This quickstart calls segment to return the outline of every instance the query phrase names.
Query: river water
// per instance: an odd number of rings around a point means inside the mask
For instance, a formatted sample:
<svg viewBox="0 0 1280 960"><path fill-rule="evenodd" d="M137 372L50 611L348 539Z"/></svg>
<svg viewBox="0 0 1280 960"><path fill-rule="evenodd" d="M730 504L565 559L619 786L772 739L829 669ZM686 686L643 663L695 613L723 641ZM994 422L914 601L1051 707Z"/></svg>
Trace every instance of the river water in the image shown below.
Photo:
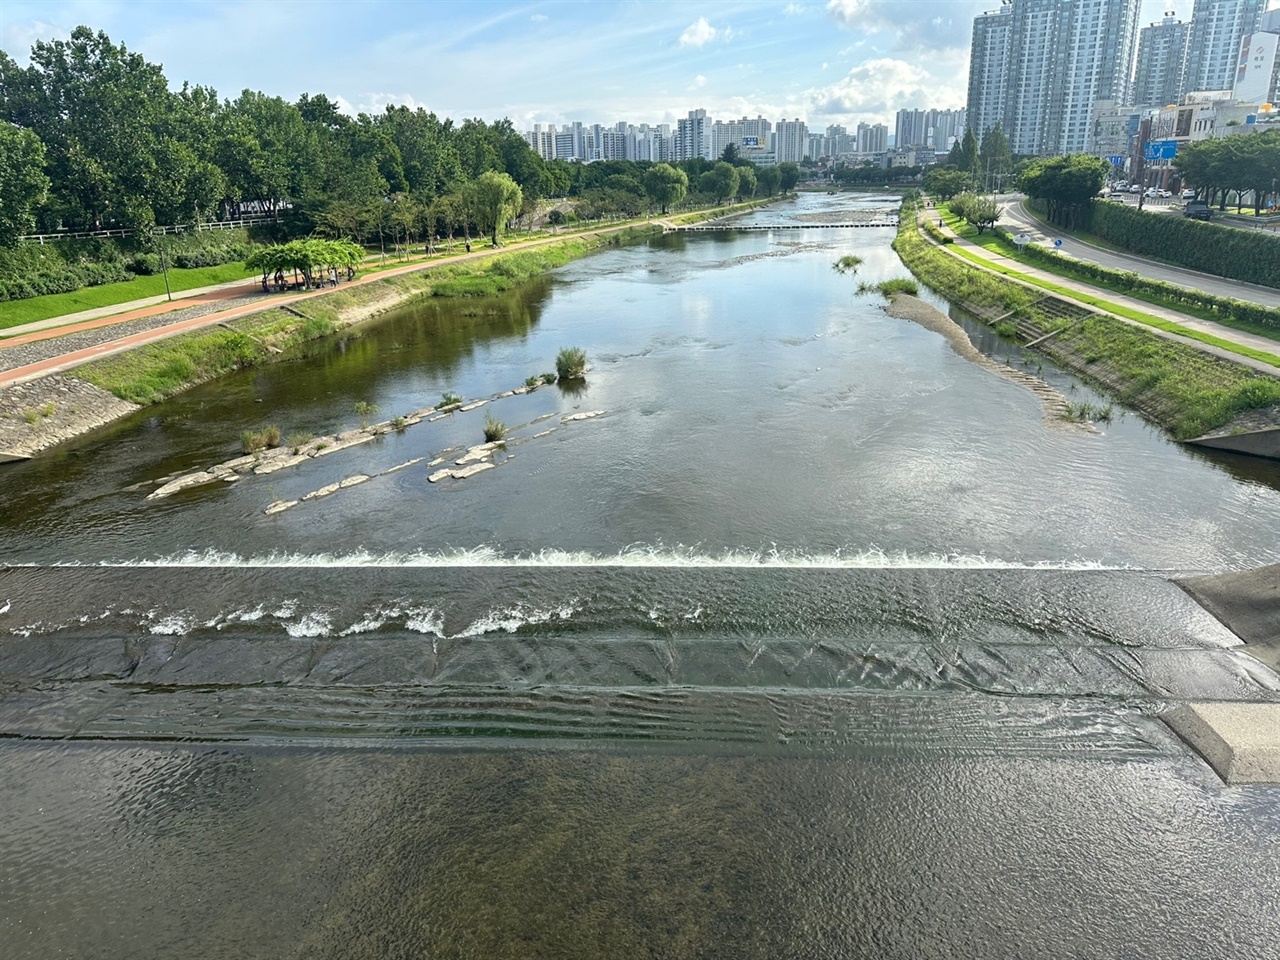
<svg viewBox="0 0 1280 960"><path fill-rule="evenodd" d="M1048 424L1034 394L958 357L940 336L886 313L857 283L905 275L884 227L675 235L582 259L499 300L415 304L314 355L201 387L59 453L0 471L0 912L4 957L1264 957L1280 938L1280 790L1225 787L1158 719L1186 699L1279 700L1280 683L1169 579L1280 561L1280 470L1264 462L1191 453L1123 409L1094 433ZM355 425L360 400L390 416L433 404L445 390L480 398L516 387L572 344L589 353L586 384L507 398L270 475L147 502L157 478L236 456L240 431L269 425L319 435ZM478 442L486 412L512 427L497 469L429 485L426 462L380 476L385 469ZM1105 402L1073 377L969 324L980 349L1043 378L1072 400ZM883 198L808 196L743 221L790 226L817 213L884 208ZM373 480L271 517L263 509L359 472ZM852 278L831 268L846 253L865 260Z"/></svg>

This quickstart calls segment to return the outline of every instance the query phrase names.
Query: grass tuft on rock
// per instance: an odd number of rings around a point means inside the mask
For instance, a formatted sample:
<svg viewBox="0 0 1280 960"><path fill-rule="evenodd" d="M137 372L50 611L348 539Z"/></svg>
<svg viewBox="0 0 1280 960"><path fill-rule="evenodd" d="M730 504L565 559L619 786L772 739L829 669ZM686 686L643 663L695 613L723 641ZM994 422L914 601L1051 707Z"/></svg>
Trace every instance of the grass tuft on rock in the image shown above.
<svg viewBox="0 0 1280 960"><path fill-rule="evenodd" d="M560 350L556 358L556 369L558 380L573 380L582 379L585 375L587 364L587 357L585 351L578 347L568 347Z"/></svg>
<svg viewBox="0 0 1280 960"><path fill-rule="evenodd" d="M487 413L486 416L484 430L484 440L491 443L501 441L505 438L508 429L505 423L493 417L492 413Z"/></svg>

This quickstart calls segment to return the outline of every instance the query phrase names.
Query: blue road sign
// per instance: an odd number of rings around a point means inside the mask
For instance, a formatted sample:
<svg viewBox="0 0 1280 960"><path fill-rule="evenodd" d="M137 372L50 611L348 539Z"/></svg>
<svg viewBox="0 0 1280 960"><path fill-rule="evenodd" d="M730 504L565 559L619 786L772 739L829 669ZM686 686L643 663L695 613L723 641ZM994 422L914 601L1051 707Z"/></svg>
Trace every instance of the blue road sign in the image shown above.
<svg viewBox="0 0 1280 960"><path fill-rule="evenodd" d="M1166 160L1173 159L1177 154L1177 140L1156 140L1146 143L1144 150L1144 158L1149 161Z"/></svg>
<svg viewBox="0 0 1280 960"><path fill-rule="evenodd" d="M1062 245L1062 239L1055 239L1054 244L1055 248L1060 248Z"/></svg>
<svg viewBox="0 0 1280 960"><path fill-rule="evenodd" d="M1124 156L1113 155L1105 158L1114 166L1119 167L1123 166L1125 160Z"/></svg>

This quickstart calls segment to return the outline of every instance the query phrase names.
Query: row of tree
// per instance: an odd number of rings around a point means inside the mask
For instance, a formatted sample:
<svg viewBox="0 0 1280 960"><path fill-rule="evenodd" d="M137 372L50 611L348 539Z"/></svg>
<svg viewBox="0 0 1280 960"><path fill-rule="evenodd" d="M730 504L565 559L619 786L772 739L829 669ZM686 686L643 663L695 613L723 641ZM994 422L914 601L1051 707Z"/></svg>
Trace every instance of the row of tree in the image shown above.
<svg viewBox="0 0 1280 960"><path fill-rule="evenodd" d="M1180 147L1173 163L1184 183L1197 189L1210 204L1217 203L1224 211L1229 193L1234 192L1238 209L1242 208L1244 197L1251 194L1255 214L1261 211L1269 198L1274 200L1280 181L1280 130L1271 130L1262 133L1232 136L1192 142Z"/></svg>
<svg viewBox="0 0 1280 960"><path fill-rule="evenodd" d="M665 209L688 195L719 200L788 191L800 176L794 164L759 170L730 151L719 163L700 159L667 165L618 161L584 164L542 160L508 121L464 120L459 126L419 107L389 106L380 114L349 117L325 94L305 94L295 103L247 89L234 99L221 99L211 87L185 85L172 91L161 67L86 27L78 27L67 40L35 43L25 69L0 50L0 121L0 179L0 242L11 244L20 233L125 226L144 233L151 225L195 222L264 213L281 221L280 239L316 232L362 239L472 229L496 239L496 227L512 217L531 213L541 197L583 197L586 212L626 214L656 205ZM479 202L477 194L502 193L503 202ZM684 175L684 193L674 186L672 169ZM480 179L490 173L504 176L501 186ZM520 194L511 211L510 182ZM655 180L649 172L665 167Z"/></svg>

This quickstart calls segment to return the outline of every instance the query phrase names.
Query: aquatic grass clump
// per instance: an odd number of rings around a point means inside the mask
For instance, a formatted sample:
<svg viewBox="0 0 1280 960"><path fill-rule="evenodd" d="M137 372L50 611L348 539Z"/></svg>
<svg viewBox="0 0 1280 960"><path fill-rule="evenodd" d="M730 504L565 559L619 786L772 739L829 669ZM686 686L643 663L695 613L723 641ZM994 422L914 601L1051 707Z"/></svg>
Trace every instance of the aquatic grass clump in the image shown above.
<svg viewBox="0 0 1280 960"><path fill-rule="evenodd" d="M378 412L380 408L375 404L363 400L355 402L353 407L354 411L360 419L362 428L367 429L370 424L371 417Z"/></svg>
<svg viewBox="0 0 1280 960"><path fill-rule="evenodd" d="M486 414L485 424L483 433L485 441L490 443L502 441L504 439L508 429L505 423L493 417L492 412Z"/></svg>
<svg viewBox="0 0 1280 960"><path fill-rule="evenodd" d="M524 385L529 388L535 388L543 384L543 382L541 377L537 375L531 375L525 379Z"/></svg>
<svg viewBox="0 0 1280 960"><path fill-rule="evenodd" d="M1069 402L1062 414L1062 419L1075 422L1100 422L1111 423L1114 413L1112 404L1102 405L1097 405L1087 402Z"/></svg>
<svg viewBox="0 0 1280 960"><path fill-rule="evenodd" d="M551 372L544 372L541 376L542 383L546 385L551 385L555 384L558 378L556 373Z"/></svg>
<svg viewBox="0 0 1280 960"><path fill-rule="evenodd" d="M459 395L451 391L447 391L442 395L440 407L444 408L458 405L462 403L463 398Z"/></svg>
<svg viewBox="0 0 1280 960"><path fill-rule="evenodd" d="M908 278L894 278L879 283L876 287L883 296L889 298L898 293L908 294L912 296L917 296L919 292L919 286L915 280Z"/></svg>
<svg viewBox="0 0 1280 960"><path fill-rule="evenodd" d="M838 273L843 274L856 272L857 268L864 262L862 258L852 255L845 255L834 262L833 269Z"/></svg>
<svg viewBox="0 0 1280 960"><path fill-rule="evenodd" d="M282 433L279 427L274 425L270 425L259 431L244 430L241 434L241 449L246 454L253 454L268 448L275 448L280 446L282 438Z"/></svg>
<svg viewBox="0 0 1280 960"><path fill-rule="evenodd" d="M306 432L296 432L289 435L286 441L286 445L290 448L295 455L299 454L302 447L310 443L314 438L313 434Z"/></svg>
<svg viewBox="0 0 1280 960"><path fill-rule="evenodd" d="M561 348L556 358L556 371L559 380L573 380L582 379L585 375L587 364L587 356L583 349L577 347Z"/></svg>

